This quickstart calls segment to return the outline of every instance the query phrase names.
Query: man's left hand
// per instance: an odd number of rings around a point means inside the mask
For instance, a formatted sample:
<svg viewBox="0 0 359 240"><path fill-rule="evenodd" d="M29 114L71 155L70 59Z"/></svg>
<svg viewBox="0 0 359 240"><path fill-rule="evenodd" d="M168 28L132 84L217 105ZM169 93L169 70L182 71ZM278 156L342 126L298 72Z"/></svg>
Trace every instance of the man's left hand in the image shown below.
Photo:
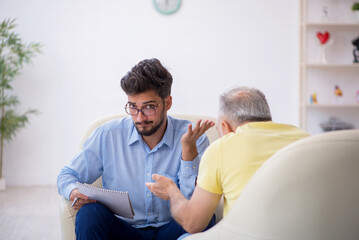
<svg viewBox="0 0 359 240"><path fill-rule="evenodd" d="M204 134L207 130L215 125L216 124L212 121L205 120L201 125L202 120L199 120L196 124L194 128L192 130L192 124L189 124L187 132L181 137L182 151L182 159L186 161L192 161L198 154L197 149L196 142L202 134Z"/></svg>

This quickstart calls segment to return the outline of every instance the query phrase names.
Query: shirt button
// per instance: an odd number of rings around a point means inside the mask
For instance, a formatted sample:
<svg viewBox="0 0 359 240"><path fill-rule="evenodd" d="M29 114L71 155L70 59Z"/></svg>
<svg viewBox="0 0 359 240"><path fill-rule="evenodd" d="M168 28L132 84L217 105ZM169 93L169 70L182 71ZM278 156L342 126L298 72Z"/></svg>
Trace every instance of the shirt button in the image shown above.
<svg viewBox="0 0 359 240"><path fill-rule="evenodd" d="M151 212L146 213L148 214L149 217L151 214Z"/></svg>
<svg viewBox="0 0 359 240"><path fill-rule="evenodd" d="M147 176L150 176L150 173L147 173Z"/></svg>
<svg viewBox="0 0 359 240"><path fill-rule="evenodd" d="M147 193L148 198L150 195L150 193Z"/></svg>

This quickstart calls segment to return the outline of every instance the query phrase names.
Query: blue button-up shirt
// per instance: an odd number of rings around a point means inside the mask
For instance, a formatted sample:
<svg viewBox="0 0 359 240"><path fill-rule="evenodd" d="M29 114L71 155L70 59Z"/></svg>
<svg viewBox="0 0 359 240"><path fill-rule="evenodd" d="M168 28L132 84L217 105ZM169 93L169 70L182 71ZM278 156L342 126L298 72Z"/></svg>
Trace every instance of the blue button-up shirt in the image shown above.
<svg viewBox="0 0 359 240"><path fill-rule="evenodd" d="M61 171L57 180L58 190L61 195L68 199L72 190L76 188L76 181L83 182L92 183L102 175L103 188L124 191L128 191L135 214L134 219L121 218L133 226L140 228L150 226L158 227L168 223L171 219L170 206L169 201L162 200L151 193L144 183L152 181L152 174L157 173L171 178L177 185L186 198L190 198L193 192L197 175L200 158L209 144L208 138L204 135L197 140L197 147L199 155L192 161L183 161L181 158L182 154L181 137L187 130L189 121L177 119L168 116L167 127L164 135L161 141L151 150L143 140L136 130L131 117L112 120L97 128L85 143L81 152L74 158L69 166L65 166Z"/></svg>

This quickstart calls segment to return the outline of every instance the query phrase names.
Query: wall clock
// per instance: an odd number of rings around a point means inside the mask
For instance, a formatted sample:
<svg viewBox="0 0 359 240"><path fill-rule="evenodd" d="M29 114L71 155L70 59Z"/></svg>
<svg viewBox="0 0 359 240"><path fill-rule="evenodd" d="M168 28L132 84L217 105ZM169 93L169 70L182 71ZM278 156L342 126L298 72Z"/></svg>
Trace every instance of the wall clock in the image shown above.
<svg viewBox="0 0 359 240"><path fill-rule="evenodd" d="M156 10L161 13L166 15L175 13L180 7L181 5L181 1L183 0L153 0L153 3Z"/></svg>

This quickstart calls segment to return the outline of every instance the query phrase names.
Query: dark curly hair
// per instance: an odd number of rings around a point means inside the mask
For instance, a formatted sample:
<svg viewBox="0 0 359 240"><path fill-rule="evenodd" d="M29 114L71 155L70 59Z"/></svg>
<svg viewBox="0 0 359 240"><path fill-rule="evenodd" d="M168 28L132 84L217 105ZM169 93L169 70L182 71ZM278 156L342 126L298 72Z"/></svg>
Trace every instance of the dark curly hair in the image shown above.
<svg viewBox="0 0 359 240"><path fill-rule="evenodd" d="M171 94L171 87L173 80L172 76L164 66L161 63L158 59L152 58L141 61L130 70L121 80L121 86L127 95L133 95L137 94L142 93L149 90L155 90L159 96L163 99Z"/></svg>

